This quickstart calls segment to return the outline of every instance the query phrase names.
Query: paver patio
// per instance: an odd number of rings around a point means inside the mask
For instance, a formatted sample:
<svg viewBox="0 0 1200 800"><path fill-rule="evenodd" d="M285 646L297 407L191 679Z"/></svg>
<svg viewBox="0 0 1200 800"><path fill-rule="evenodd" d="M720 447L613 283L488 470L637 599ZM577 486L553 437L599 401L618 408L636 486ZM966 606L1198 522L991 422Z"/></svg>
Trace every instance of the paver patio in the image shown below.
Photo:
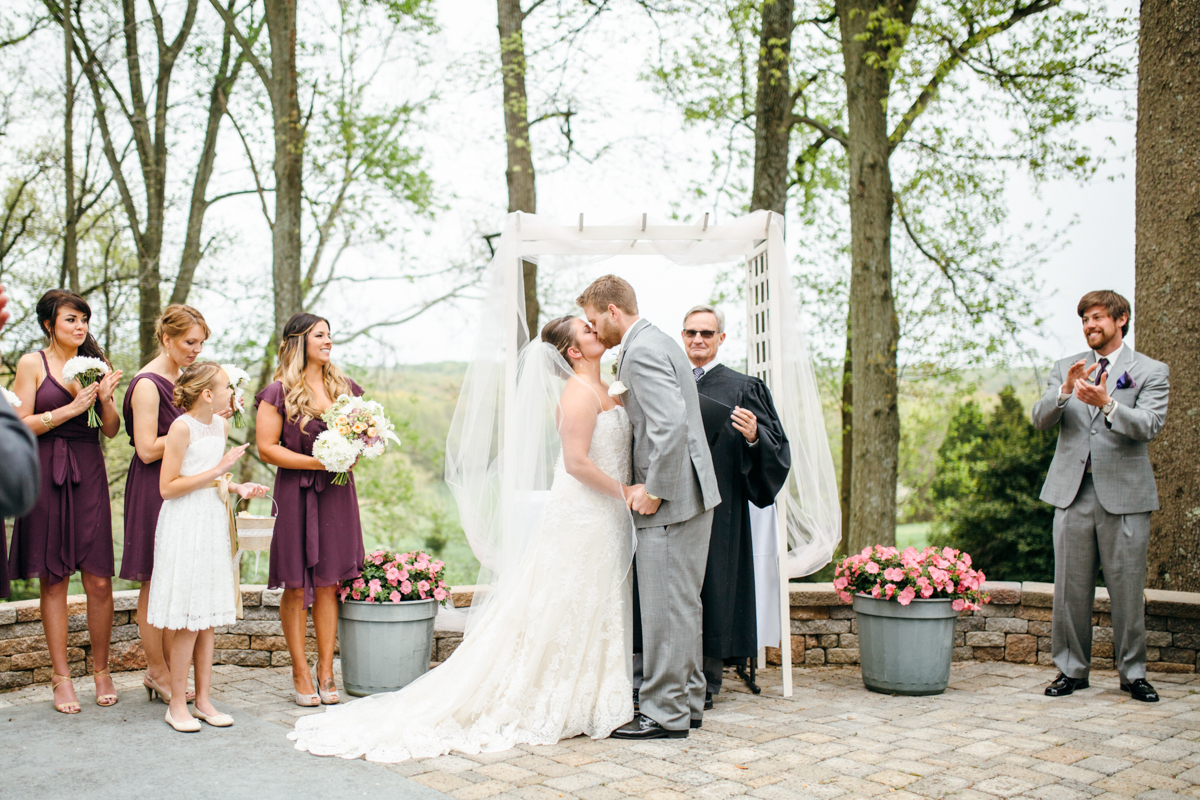
<svg viewBox="0 0 1200 800"><path fill-rule="evenodd" d="M995 662L955 663L950 688L944 695L920 698L883 696L864 690L857 667L796 668L794 698L779 697L780 670L759 672L764 694L752 696L730 677L702 729L681 741L628 742L577 738L552 747L523 747L502 753L448 756L379 767L463 800L494 798L621 800L630 796L658 800L746 795L764 800L843 797L934 798L1037 798L1043 800L1200 797L1200 675L1151 674L1163 702L1143 705L1118 692L1115 672L1093 672L1091 688L1062 699L1046 698L1041 692L1056 670L1043 667ZM248 714L279 725L279 737L306 711L291 703L290 670L217 666L215 702L237 715ZM0 695L0 709L40 702L51 715L49 687L40 686ZM147 703L140 687L141 672L116 675L123 703ZM86 715L107 713L92 704L90 680L77 681ZM163 736L179 736L159 723Z"/></svg>

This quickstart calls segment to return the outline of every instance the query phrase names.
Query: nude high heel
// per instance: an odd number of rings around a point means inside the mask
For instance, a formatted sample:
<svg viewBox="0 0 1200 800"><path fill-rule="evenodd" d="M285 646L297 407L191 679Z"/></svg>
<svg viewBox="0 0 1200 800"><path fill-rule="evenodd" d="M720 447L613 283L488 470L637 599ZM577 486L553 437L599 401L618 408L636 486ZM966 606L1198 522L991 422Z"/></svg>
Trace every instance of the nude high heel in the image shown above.
<svg viewBox="0 0 1200 800"><path fill-rule="evenodd" d="M101 695L97 689L96 704L102 707L110 707L116 704L119 699L117 695L112 693ZM111 680L111 675L109 667L93 673L93 679L103 676L108 676Z"/></svg>
<svg viewBox="0 0 1200 800"><path fill-rule="evenodd" d="M307 708L312 707L318 707L321 703L319 694L315 693L306 694L296 691L295 696L296 705ZM310 667L310 680L315 687L317 683L313 675Z"/></svg>
<svg viewBox="0 0 1200 800"><path fill-rule="evenodd" d="M77 700L63 703L54 703L54 707L58 712L70 715L78 714L81 710L80 704ZM52 679L51 684L52 688L52 692L65 683L72 683L70 676L63 676L52 672Z"/></svg>

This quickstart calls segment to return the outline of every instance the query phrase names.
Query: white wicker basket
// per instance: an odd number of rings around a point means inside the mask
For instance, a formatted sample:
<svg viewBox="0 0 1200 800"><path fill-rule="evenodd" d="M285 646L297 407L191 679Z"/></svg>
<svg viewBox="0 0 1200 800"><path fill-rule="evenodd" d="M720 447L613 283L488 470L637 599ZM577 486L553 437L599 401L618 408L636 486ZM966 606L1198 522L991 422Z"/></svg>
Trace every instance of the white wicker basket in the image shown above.
<svg viewBox="0 0 1200 800"><path fill-rule="evenodd" d="M244 511L238 513L235 518L238 536L238 550L243 551L269 551L275 522L275 516L265 516L251 515ZM274 514L278 514L278 505L271 496Z"/></svg>

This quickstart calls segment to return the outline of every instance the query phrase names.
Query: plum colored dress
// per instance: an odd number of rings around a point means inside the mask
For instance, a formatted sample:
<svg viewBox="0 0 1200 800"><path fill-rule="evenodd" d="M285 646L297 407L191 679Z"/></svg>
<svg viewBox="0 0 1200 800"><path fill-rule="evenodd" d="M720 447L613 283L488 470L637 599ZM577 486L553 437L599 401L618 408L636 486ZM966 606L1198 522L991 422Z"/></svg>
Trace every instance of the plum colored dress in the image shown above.
<svg viewBox="0 0 1200 800"><path fill-rule="evenodd" d="M9 558L10 577L19 579L40 578L51 584L57 584L79 569L101 578L114 576L114 559L109 492L103 454L99 442L100 428L89 428L86 414L80 414L38 437L41 486L35 508L15 522ZM74 396L54 378L42 352L46 375L36 393L33 414L38 415L69 404Z"/></svg>
<svg viewBox="0 0 1200 800"><path fill-rule="evenodd" d="M3 520L0 520L0 599L8 598L11 593L7 568L7 542L6 526Z"/></svg>
<svg viewBox="0 0 1200 800"><path fill-rule="evenodd" d="M124 500L124 545L120 578L133 581L149 581L153 571L156 527L163 502L159 486L162 459L146 464L138 456L135 449L128 472ZM159 393L157 437L165 436L171 425L183 412L173 404L174 385L168 378L152 373L143 373L134 377L127 390L123 404L123 415L131 446L135 446L132 401L134 386L143 379L150 380L156 387Z"/></svg>
<svg viewBox="0 0 1200 800"><path fill-rule="evenodd" d="M353 472L345 485L332 485L333 473L322 470L298 470L278 468L273 493L279 509L271 545L268 584L270 588L303 589L305 608L312 604L316 587L331 586L360 574L365 555ZM289 450L311 456L313 444L318 435L326 430L326 424L319 418L310 420L302 431L298 420L288 420L285 404L285 392L281 382L275 381L256 394L256 406L264 402L276 408L284 421L279 443ZM351 392L361 397L363 390L351 380Z"/></svg>

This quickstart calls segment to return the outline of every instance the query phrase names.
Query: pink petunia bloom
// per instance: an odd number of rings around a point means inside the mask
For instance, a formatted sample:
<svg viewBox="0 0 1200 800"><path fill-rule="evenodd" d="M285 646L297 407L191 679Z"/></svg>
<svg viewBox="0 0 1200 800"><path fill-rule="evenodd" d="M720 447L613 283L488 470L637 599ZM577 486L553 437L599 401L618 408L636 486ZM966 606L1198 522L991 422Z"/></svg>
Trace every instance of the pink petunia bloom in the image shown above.
<svg viewBox="0 0 1200 800"><path fill-rule="evenodd" d="M884 570L883 574L886 580L896 582L901 581L905 577L905 573L901 568L891 567Z"/></svg>
<svg viewBox="0 0 1200 800"><path fill-rule="evenodd" d="M439 602L443 601L448 597L448 593L441 587L434 589L433 594L434 598Z"/></svg>
<svg viewBox="0 0 1200 800"><path fill-rule="evenodd" d="M420 599L425 600L423 599L428 599L428 598L425 591L420 591L419 596L420 594Z"/></svg>
<svg viewBox="0 0 1200 800"><path fill-rule="evenodd" d="M355 580L352 584L353 588L360 589L365 587L366 585L365 581L360 577Z"/></svg>
<svg viewBox="0 0 1200 800"><path fill-rule="evenodd" d="M389 584L396 585L401 579L401 573L394 567L387 569L385 574Z"/></svg>
<svg viewBox="0 0 1200 800"><path fill-rule="evenodd" d="M967 606L967 601L961 598L955 599L952 603L952 609L956 611L960 611L964 610Z"/></svg>
<svg viewBox="0 0 1200 800"><path fill-rule="evenodd" d="M841 601L848 604L852 602L852 598L850 594L845 592L838 592L838 596Z"/></svg>
<svg viewBox="0 0 1200 800"><path fill-rule="evenodd" d="M880 583L876 583L871 590L871 595L876 598L880 597L881 591Z"/></svg>
<svg viewBox="0 0 1200 800"><path fill-rule="evenodd" d="M866 546L860 554L863 559L870 559L872 556L872 549L870 546Z"/></svg>
<svg viewBox="0 0 1200 800"><path fill-rule="evenodd" d="M835 590L841 592L849 583L849 578L844 576L836 579L833 583Z"/></svg>
<svg viewBox="0 0 1200 800"><path fill-rule="evenodd" d="M895 593L897 588L893 583L889 583L884 587L885 591L885 599L891 599Z"/></svg>
<svg viewBox="0 0 1200 800"><path fill-rule="evenodd" d="M912 601L916 594L915 590L910 585L901 591L897 598L898 602L902 605L907 605Z"/></svg>
<svg viewBox="0 0 1200 800"><path fill-rule="evenodd" d="M393 603L398 603L402 601L402 596L398 591L393 590L389 595L389 601Z"/></svg>
<svg viewBox="0 0 1200 800"><path fill-rule="evenodd" d="M880 572L880 566L873 561L868 561L864 567L865 571L872 575L876 574Z"/></svg>
<svg viewBox="0 0 1200 800"><path fill-rule="evenodd" d="M351 590L348 587L344 587L339 590L339 599L344 603Z"/></svg>
<svg viewBox="0 0 1200 800"><path fill-rule="evenodd" d="M384 559L384 554L381 552L377 552L372 555L371 559L375 565L379 565L383 563Z"/></svg>
<svg viewBox="0 0 1200 800"><path fill-rule="evenodd" d="M400 585L400 591L404 594L410 594L413 588L411 582L407 580L403 580Z"/></svg>
<svg viewBox="0 0 1200 800"><path fill-rule="evenodd" d="M422 580L417 583L417 588L422 594L422 596L431 589L430 585L427 580Z"/></svg>
<svg viewBox="0 0 1200 800"><path fill-rule="evenodd" d="M926 583L921 589L920 594L922 598L929 598L934 592L934 587L930 584Z"/></svg>
<svg viewBox="0 0 1200 800"><path fill-rule="evenodd" d="M364 599L369 603L376 603L374 595L369 595Z"/></svg>
<svg viewBox="0 0 1200 800"><path fill-rule="evenodd" d="M400 580L404 581L409 579L409 572L407 568L401 568L399 572Z"/></svg>
<svg viewBox="0 0 1200 800"><path fill-rule="evenodd" d="M382 587L381 582L377 579L373 579L368 583L367 587L371 594L375 594L381 591Z"/></svg>
<svg viewBox="0 0 1200 800"><path fill-rule="evenodd" d="M352 599L357 600L361 600L360 591L356 589L352 592Z"/></svg>

